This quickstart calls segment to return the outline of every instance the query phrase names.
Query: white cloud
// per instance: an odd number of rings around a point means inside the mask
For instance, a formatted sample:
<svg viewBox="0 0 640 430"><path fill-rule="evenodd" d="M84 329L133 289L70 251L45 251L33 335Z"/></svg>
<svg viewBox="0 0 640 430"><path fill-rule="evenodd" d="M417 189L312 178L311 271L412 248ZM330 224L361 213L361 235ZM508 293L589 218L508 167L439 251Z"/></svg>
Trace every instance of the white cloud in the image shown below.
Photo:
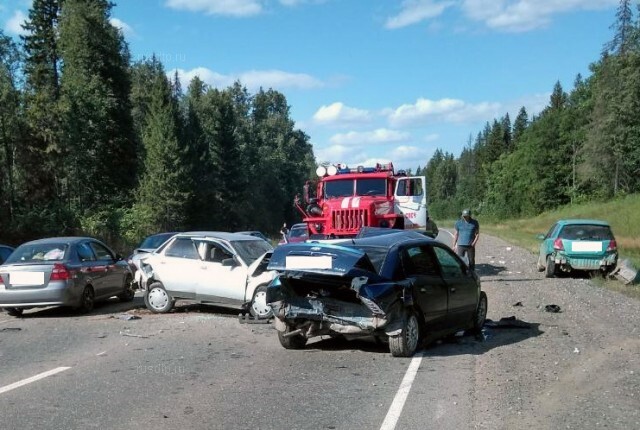
<svg viewBox="0 0 640 430"><path fill-rule="evenodd" d="M359 123L368 123L371 119L371 113L366 110L354 108L346 106L341 102L336 102L329 105L324 105L320 107L313 117L314 121L319 124L337 125L341 125Z"/></svg>
<svg viewBox="0 0 640 430"><path fill-rule="evenodd" d="M391 29L404 27L422 22L442 15L448 7L459 7L465 16L474 21L482 22L488 27L494 29L513 32L522 32L545 26L552 20L554 15L575 10L597 10L613 7L619 4L619 0L460 0L456 1L444 0L404 0L401 5L401 9L398 14L386 20L385 27Z"/></svg>
<svg viewBox="0 0 640 430"><path fill-rule="evenodd" d="M177 69L177 72L183 86L186 87L193 78L197 76L208 85L218 88L225 88L232 85L236 81L240 81L241 84L251 91L255 91L261 87L266 89L270 88L279 89L286 88L309 89L324 86L321 81L307 74L297 74L277 70L255 71L249 71L237 74L224 75L213 71L204 67L199 67L189 70ZM173 76L176 71L176 69L168 71L168 76Z"/></svg>
<svg viewBox="0 0 640 430"><path fill-rule="evenodd" d="M410 168L414 170L420 165L424 165L429 159L434 151L431 147L427 147L407 146L403 145L395 148L388 154L390 161L392 161L396 169L408 169Z"/></svg>
<svg viewBox="0 0 640 430"><path fill-rule="evenodd" d="M395 127L400 126L418 126L423 125L427 122L451 122L458 123L471 122L491 118L498 115L501 105L498 103L493 103L485 102L477 104L472 104L456 99L445 98L436 101L420 98L413 104L405 104L395 109L388 112L388 119L391 125Z"/></svg>
<svg viewBox="0 0 640 430"><path fill-rule="evenodd" d="M423 141L429 143L434 142L440 139L440 135L438 134L431 134L424 136Z"/></svg>
<svg viewBox="0 0 640 430"><path fill-rule="evenodd" d="M362 165L363 166L374 166L378 163L385 164L392 162L396 170L402 169L406 170L411 169L415 170L418 166L423 165L430 159L435 150L430 147L402 146L395 148L376 156L369 154L360 147L355 147L339 145L333 145L328 147L319 149L314 149L315 158L317 163L329 162L335 164L345 164L351 167Z"/></svg>
<svg viewBox="0 0 640 430"><path fill-rule="evenodd" d="M551 94L551 92L529 95L528 95L515 100L511 101L505 103L504 111L509 113L511 121L514 121L522 106L524 106L530 119L535 115L537 115L549 105Z"/></svg>
<svg viewBox="0 0 640 430"><path fill-rule="evenodd" d="M111 25L121 30L124 35L127 36L131 36L135 35L135 32L131 26L125 22L117 18L114 17L110 19L110 21Z"/></svg>
<svg viewBox="0 0 640 430"><path fill-rule="evenodd" d="M317 163L329 162L332 163L343 163L348 164L362 155L362 149L358 147L350 147L342 145L333 145L323 148L314 148L314 152Z"/></svg>
<svg viewBox="0 0 640 430"><path fill-rule="evenodd" d="M20 10L16 10L11 18L7 22L5 26L5 30L9 33L17 35L23 35L27 32L20 26L25 23L28 18L26 14Z"/></svg>
<svg viewBox="0 0 640 430"><path fill-rule="evenodd" d="M388 19L385 24L385 27L389 29L394 29L403 27L418 23L427 19L433 18L442 14L446 8L447 8L455 3L451 1L445 1L441 2L433 0L404 0L401 5L401 9L400 13Z"/></svg>
<svg viewBox="0 0 640 430"><path fill-rule="evenodd" d="M488 27L507 31L518 32L527 31L547 25L554 15L575 10L595 10L607 8L617 5L620 0L490 0L464 0L462 4L462 10L472 20L484 22Z"/></svg>
<svg viewBox="0 0 640 430"><path fill-rule="evenodd" d="M372 131L362 132L352 132L336 134L330 138L330 143L341 145L359 145L382 144L403 142L408 140L412 137L409 133L381 128Z"/></svg>
<svg viewBox="0 0 640 430"><path fill-rule="evenodd" d="M263 11L262 0L167 0L165 4L168 7L179 10L185 10L193 12L202 12L213 15L222 15L240 17L253 16L259 14Z"/></svg>

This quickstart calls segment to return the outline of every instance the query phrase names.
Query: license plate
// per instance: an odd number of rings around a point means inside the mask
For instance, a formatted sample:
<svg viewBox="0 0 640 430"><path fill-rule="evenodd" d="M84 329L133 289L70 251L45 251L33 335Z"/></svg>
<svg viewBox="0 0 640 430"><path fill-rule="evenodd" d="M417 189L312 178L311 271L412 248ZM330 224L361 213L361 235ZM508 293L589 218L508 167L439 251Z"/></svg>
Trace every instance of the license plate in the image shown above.
<svg viewBox="0 0 640 430"><path fill-rule="evenodd" d="M332 269L332 256L286 256L286 269Z"/></svg>
<svg viewBox="0 0 640 430"><path fill-rule="evenodd" d="M44 285L44 272L10 272L9 276L9 280L11 284L16 286L27 285Z"/></svg>
<svg viewBox="0 0 640 430"><path fill-rule="evenodd" d="M595 242L589 241L587 242L572 242L572 251L577 252L602 252L602 242Z"/></svg>

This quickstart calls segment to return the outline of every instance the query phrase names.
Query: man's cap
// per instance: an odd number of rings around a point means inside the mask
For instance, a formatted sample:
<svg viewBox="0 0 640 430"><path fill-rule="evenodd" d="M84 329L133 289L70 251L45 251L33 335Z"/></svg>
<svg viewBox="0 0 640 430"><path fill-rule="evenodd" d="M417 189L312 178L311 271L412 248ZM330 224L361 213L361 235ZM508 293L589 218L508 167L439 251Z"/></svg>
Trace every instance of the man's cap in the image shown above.
<svg viewBox="0 0 640 430"><path fill-rule="evenodd" d="M470 216L471 213L469 209L463 209L462 214L462 216Z"/></svg>

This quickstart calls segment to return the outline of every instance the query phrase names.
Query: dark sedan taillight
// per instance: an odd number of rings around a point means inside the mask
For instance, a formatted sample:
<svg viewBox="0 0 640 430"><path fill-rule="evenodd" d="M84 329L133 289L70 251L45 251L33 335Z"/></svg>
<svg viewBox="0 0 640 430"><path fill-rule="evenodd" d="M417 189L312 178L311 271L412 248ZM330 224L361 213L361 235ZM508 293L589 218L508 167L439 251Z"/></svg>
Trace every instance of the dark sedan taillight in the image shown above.
<svg viewBox="0 0 640 430"><path fill-rule="evenodd" d="M617 249L617 244L615 240L610 240L609 244L607 248L607 252L612 251L616 251Z"/></svg>
<svg viewBox="0 0 640 430"><path fill-rule="evenodd" d="M565 249L564 248L563 243L561 238L558 238L554 240L553 249L561 251Z"/></svg>
<svg viewBox="0 0 640 430"><path fill-rule="evenodd" d="M52 281L67 280L72 278L73 272L68 269L67 267L60 263L55 263L51 275L50 280Z"/></svg>

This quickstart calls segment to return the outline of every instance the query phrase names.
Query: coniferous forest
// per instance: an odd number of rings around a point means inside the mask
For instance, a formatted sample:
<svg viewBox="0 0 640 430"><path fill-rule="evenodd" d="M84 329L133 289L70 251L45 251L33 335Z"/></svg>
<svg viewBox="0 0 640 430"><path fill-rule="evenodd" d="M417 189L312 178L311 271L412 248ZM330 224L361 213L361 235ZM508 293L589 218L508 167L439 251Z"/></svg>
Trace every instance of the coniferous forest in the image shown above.
<svg viewBox="0 0 640 430"><path fill-rule="evenodd" d="M18 43L0 31L0 239L1 243L18 244L24 240L49 236L87 234L116 244L131 245L146 235L162 231L258 229L267 232L277 231L284 221L294 219L293 197L316 166L308 135L294 127L285 95L270 89L251 94L238 82L226 89L211 88L196 77L183 89L177 77L169 78L160 61L155 57L132 63L123 34L109 22L113 4L107 0L34 0L25 27L26 33Z"/></svg>
<svg viewBox="0 0 640 430"><path fill-rule="evenodd" d="M155 57L132 63L123 34L109 23L113 3L107 0L34 0L25 27L26 33L18 42L0 32L0 242L11 244L46 236L87 234L121 245L131 245L146 235L161 231L258 229L273 234L283 222L297 219L291 202L316 167L309 136L295 127L285 95L272 89L250 94L240 81L225 89L212 88L196 77L183 89L177 76L168 78L162 63ZM489 123L468 141L460 156L439 149L418 173L426 176L432 217L455 217L463 206L497 219L530 216L565 204L608 199L640 192L640 7L630 0L621 0L612 26L613 39L604 45L600 58L590 66L591 76L578 76L568 93L557 81L545 110L531 117L523 106L513 121L508 114Z"/></svg>
<svg viewBox="0 0 640 430"><path fill-rule="evenodd" d="M462 207L470 207L484 216L495 219L527 217L567 204L611 199L640 191L640 4L634 8L631 0L621 0L612 27L613 39L605 44L600 59L590 64L590 77L576 76L572 89L567 92L558 81L553 88L547 108L531 117L523 106L514 120L507 115L488 124L475 136L471 136L459 157L439 149L418 173L426 176L432 215L436 218L457 217Z"/></svg>

